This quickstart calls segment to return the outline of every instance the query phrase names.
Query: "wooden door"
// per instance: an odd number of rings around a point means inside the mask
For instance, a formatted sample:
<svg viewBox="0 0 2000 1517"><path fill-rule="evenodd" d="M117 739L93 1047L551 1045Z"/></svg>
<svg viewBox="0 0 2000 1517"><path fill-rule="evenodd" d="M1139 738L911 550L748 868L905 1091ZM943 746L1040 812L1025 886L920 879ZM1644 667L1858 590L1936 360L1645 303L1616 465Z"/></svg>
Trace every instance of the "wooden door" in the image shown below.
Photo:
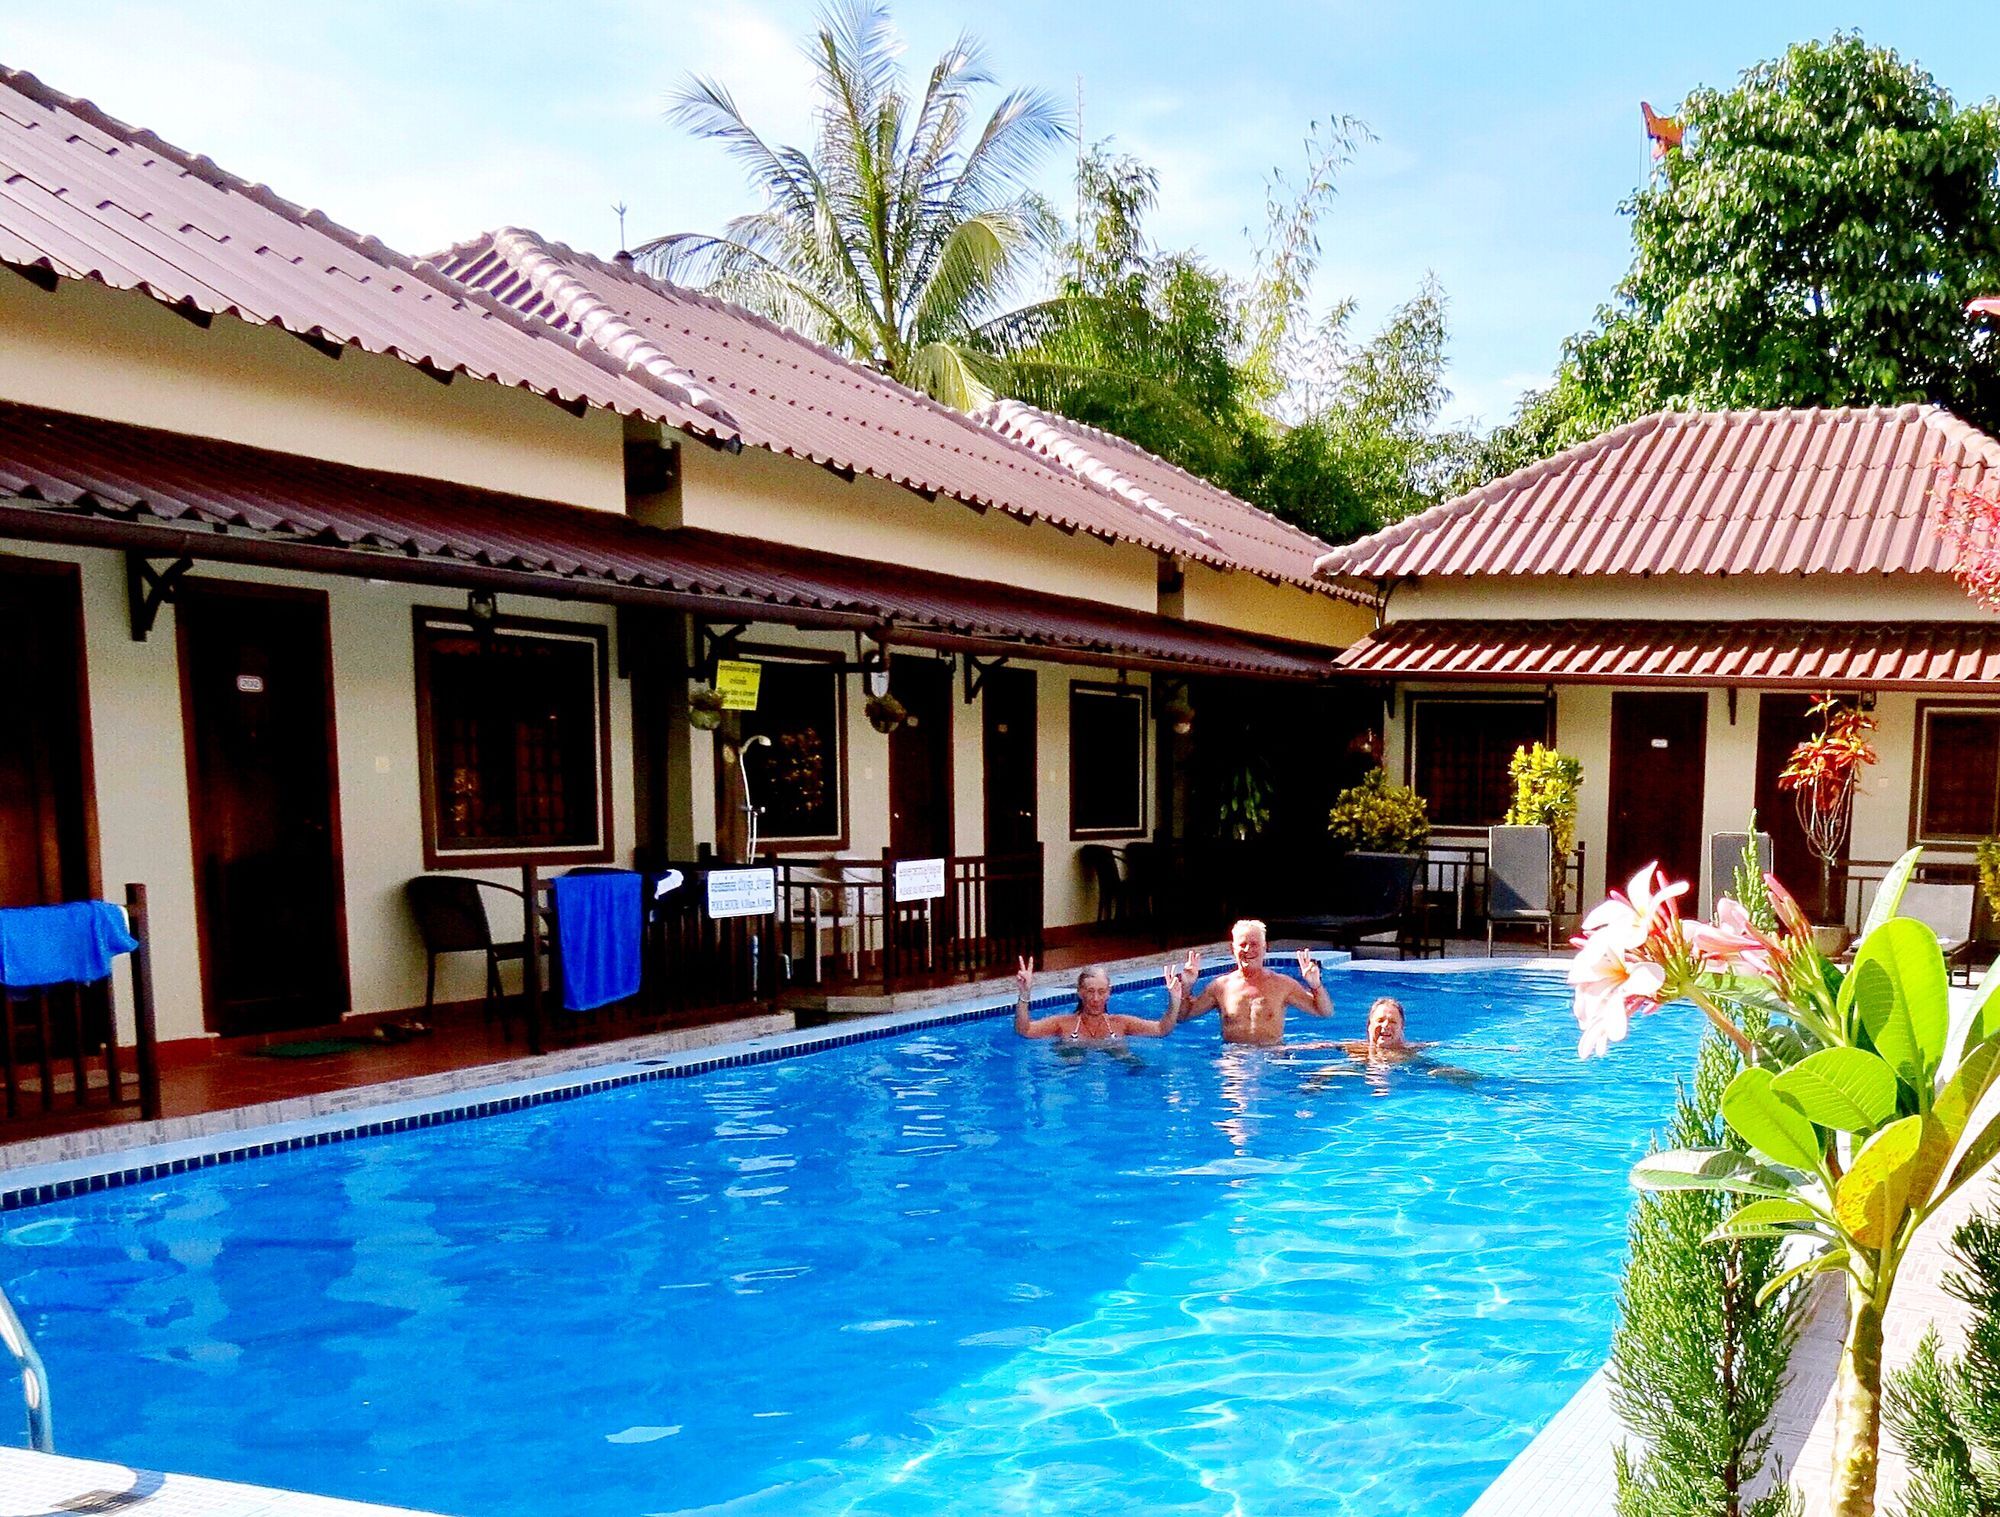
<svg viewBox="0 0 2000 1517"><path fill-rule="evenodd" d="M0 650L4 650L11 698L0 715L0 908L51 904L98 895L81 604L77 570L71 565L0 561Z"/></svg>
<svg viewBox="0 0 2000 1517"><path fill-rule="evenodd" d="M1799 822L1793 795L1778 788L1777 779L1798 744L1819 729L1819 721L1806 715L1816 696L1801 693L1770 692L1759 699L1755 797L1758 827L1772 836L1774 873L1808 908L1818 901L1821 889L1821 867ZM1838 921L1839 912L1828 914L1825 903L1821 903L1822 913L1815 920Z"/></svg>
<svg viewBox="0 0 2000 1517"><path fill-rule="evenodd" d="M905 656L891 662L891 691L909 712L906 722L890 736L890 845L898 857L939 857L952 853L952 665L945 660Z"/></svg>
<svg viewBox="0 0 2000 1517"><path fill-rule="evenodd" d="M224 1035L261 1033L332 1022L350 1005L346 965L327 602L324 594L184 580L176 603L206 1019L209 1029Z"/></svg>
<svg viewBox="0 0 2000 1517"><path fill-rule="evenodd" d="M996 668L986 674L982 692L985 849L989 855L1014 855L1032 851L1038 836L1038 771L1036 677L1031 670Z"/></svg>
<svg viewBox="0 0 2000 1517"><path fill-rule="evenodd" d="M1609 835L1607 841L1607 887L1620 890L1631 875L1650 861L1657 861L1670 879L1686 880L1698 886L1704 849L1703 808L1707 695L1697 692L1616 692L1612 697Z"/></svg>

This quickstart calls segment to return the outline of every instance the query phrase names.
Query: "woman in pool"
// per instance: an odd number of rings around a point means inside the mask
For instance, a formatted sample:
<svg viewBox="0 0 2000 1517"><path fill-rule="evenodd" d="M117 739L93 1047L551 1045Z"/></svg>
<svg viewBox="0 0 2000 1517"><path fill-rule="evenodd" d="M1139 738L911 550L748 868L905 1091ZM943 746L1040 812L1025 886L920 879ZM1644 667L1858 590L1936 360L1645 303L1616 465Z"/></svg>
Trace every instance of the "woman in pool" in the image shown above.
<svg viewBox="0 0 2000 1517"><path fill-rule="evenodd" d="M1079 973L1076 984L1077 1004L1073 1011L1031 1020L1029 1015L1034 967L1032 959L1021 958L1016 976L1019 990L1013 1026L1017 1034L1030 1039L1057 1038L1068 1044L1112 1044L1126 1037L1165 1037L1176 1025L1176 1012L1171 1000L1167 1012L1157 1021L1107 1011L1111 987L1108 974L1102 968L1090 967Z"/></svg>
<svg viewBox="0 0 2000 1517"><path fill-rule="evenodd" d="M1406 1015L1402 1004L1393 997L1378 997L1369 1008L1366 1041L1347 1041L1342 1046L1355 1062L1365 1065L1369 1071L1378 1071L1390 1065L1405 1065L1457 1084L1473 1083L1478 1077L1474 1072L1455 1066L1442 1064L1427 1055L1436 1043L1409 1041L1406 1035Z"/></svg>

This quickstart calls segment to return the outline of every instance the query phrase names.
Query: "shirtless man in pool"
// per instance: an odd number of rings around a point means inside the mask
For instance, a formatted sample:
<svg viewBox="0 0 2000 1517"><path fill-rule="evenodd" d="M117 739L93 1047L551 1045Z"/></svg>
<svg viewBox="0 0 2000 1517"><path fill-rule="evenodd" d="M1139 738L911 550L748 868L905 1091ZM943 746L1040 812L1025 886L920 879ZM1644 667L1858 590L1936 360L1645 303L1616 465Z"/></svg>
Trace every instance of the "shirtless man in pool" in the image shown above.
<svg viewBox="0 0 2000 1517"><path fill-rule="evenodd" d="M1021 958L1017 972L1018 995L1014 1023L1016 1034L1029 1039L1056 1038L1067 1044L1113 1044L1125 1037L1164 1037L1172 1031L1176 1022L1171 968L1169 974L1170 1001L1167 1013L1156 1021L1129 1015L1108 1013L1107 1004L1112 989L1108 974L1102 968L1087 968L1079 974L1076 987L1077 1005L1073 1011L1033 1020L1029 1015L1034 967L1032 959Z"/></svg>
<svg viewBox="0 0 2000 1517"><path fill-rule="evenodd" d="M1219 1008L1224 1042L1277 1046L1284 1041L1286 1007L1295 1005L1319 1018L1333 1015L1332 999L1322 984L1320 966L1308 951L1300 950L1297 962L1304 985L1264 966L1267 931L1262 921L1246 920L1235 923L1230 937L1236 969L1213 980L1205 990L1189 998L1200 968L1200 952L1191 949L1184 967L1168 970L1175 1020L1184 1021Z"/></svg>

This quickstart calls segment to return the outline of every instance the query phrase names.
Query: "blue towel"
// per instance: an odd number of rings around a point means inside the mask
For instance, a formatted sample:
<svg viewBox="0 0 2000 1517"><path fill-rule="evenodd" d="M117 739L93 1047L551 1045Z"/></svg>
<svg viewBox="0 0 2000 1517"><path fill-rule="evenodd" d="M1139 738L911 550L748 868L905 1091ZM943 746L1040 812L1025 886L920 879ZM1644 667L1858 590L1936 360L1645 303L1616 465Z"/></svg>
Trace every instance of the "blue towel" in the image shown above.
<svg viewBox="0 0 2000 1517"><path fill-rule="evenodd" d="M139 945L128 931L122 908L107 901L83 901L51 906L0 909L0 984L12 988L28 988L67 983L93 984L109 976L115 956L133 951Z"/></svg>
<svg viewBox="0 0 2000 1517"><path fill-rule="evenodd" d="M642 928L642 879L635 871L562 875L553 881L563 974L564 1007L573 1011L586 1011L635 995L640 988Z"/></svg>

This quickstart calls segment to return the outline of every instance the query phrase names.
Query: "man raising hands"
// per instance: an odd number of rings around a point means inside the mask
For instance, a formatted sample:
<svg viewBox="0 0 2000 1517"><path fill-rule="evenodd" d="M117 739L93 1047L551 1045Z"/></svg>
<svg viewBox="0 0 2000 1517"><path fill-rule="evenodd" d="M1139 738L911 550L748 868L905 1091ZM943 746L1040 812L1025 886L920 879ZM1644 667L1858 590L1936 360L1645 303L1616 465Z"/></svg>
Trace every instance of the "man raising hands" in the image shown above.
<svg viewBox="0 0 2000 1517"><path fill-rule="evenodd" d="M1319 1018L1333 1015L1332 999L1322 984L1321 967L1308 951L1300 950L1297 961L1304 985L1264 966L1267 932L1264 922L1244 919L1233 926L1230 940L1237 969L1212 981L1206 989L1189 999L1200 970L1200 952L1191 949L1181 970L1168 970L1173 1016L1178 1023L1219 1008L1224 1042L1275 1046L1283 1042L1286 1007L1295 1005Z"/></svg>

